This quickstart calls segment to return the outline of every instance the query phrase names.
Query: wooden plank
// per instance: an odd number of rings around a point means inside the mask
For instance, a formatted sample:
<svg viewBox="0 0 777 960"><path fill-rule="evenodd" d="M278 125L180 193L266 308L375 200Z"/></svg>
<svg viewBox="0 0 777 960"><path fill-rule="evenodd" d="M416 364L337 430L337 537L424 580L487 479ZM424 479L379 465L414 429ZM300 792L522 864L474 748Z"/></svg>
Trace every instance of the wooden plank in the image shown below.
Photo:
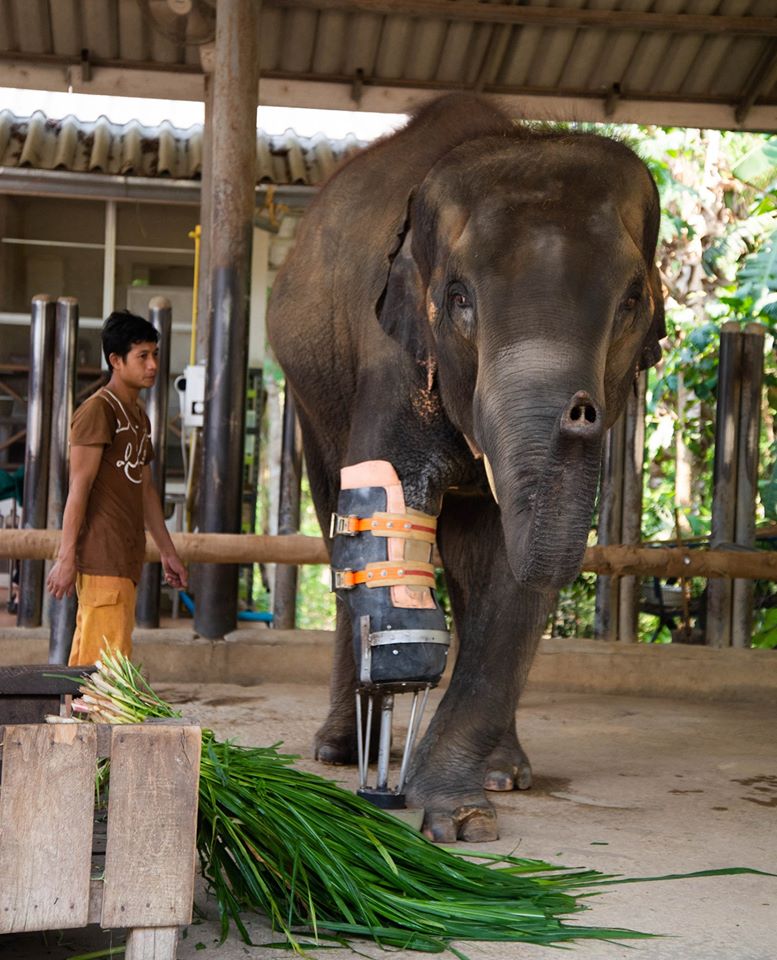
<svg viewBox="0 0 777 960"><path fill-rule="evenodd" d="M5 726L2 780L0 792L0 933L79 927L87 923L88 912L94 787L96 763L96 731L87 724L40 724L24 726Z"/></svg>
<svg viewBox="0 0 777 960"><path fill-rule="evenodd" d="M111 784L109 797L105 876L102 917L102 927L147 927L182 925L191 922L196 846L196 826L201 738L199 727L184 725L140 725L114 727L111 748Z"/></svg>
<svg viewBox="0 0 777 960"><path fill-rule="evenodd" d="M92 666L75 668L50 664L36 664L32 665L10 666L0 667L0 696L24 696L28 695L43 696L56 696L66 694L77 694L79 685L84 674L95 672Z"/></svg>
<svg viewBox="0 0 777 960"><path fill-rule="evenodd" d="M175 960L178 935L178 927L162 927L158 928L136 928L128 931L125 950L125 960Z"/></svg>

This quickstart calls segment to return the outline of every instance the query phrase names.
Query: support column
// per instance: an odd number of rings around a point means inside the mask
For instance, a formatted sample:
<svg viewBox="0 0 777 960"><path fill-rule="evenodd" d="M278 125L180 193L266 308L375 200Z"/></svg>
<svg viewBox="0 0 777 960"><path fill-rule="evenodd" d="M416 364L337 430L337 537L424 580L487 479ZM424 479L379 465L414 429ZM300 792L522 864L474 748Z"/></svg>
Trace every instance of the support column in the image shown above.
<svg viewBox="0 0 777 960"><path fill-rule="evenodd" d="M164 510L166 466L166 446L172 313L170 301L164 297L153 297L149 304L149 319L159 335L159 360L156 380L147 397L147 411L151 425L151 434L154 456L150 466L152 482L158 493ZM136 619L138 626L145 628L157 628L159 624L159 610L161 587L162 567L160 563L145 563L137 590Z"/></svg>
<svg viewBox="0 0 777 960"><path fill-rule="evenodd" d="M751 549L755 547L755 510L757 491L762 386L763 380L765 328L760 324L751 322L740 335L742 340L739 434L737 440L736 502L734 539L736 544ZM735 579L732 588L731 643L734 647L749 648L751 644L755 583L751 580Z"/></svg>
<svg viewBox="0 0 777 960"><path fill-rule="evenodd" d="M197 323L195 355L191 362L204 362L207 356L211 319L211 274L210 270L212 241L213 161L213 75L206 72L204 79L204 123L203 130L200 208L201 241L199 258L197 312Z"/></svg>
<svg viewBox="0 0 777 960"><path fill-rule="evenodd" d="M203 453L201 531L238 533L241 523L246 367L248 339L248 302L251 242L255 201L256 116L258 76L257 23L259 4L251 0L219 0L217 9L213 95L213 157L212 180L213 223L210 254L212 318L207 361ZM207 638L220 638L235 628L237 620L237 569L235 565L204 565L198 575L194 631Z"/></svg>
<svg viewBox="0 0 777 960"><path fill-rule="evenodd" d="M737 484L737 438L741 394L740 375L742 352L742 339L737 322L726 322L721 329L719 355L714 462L713 471L713 498L711 522L711 548L732 544L735 540ZM722 578L713 578L707 582L707 600L706 644L721 647L731 646L731 619L732 581Z"/></svg>
<svg viewBox="0 0 777 960"><path fill-rule="evenodd" d="M599 501L598 544L603 545L619 544L622 536L622 510L625 433L625 414L622 414L606 435L602 467ZM619 584L619 578L612 576L598 576L596 584L595 635L597 639L615 642L618 638Z"/></svg>
<svg viewBox="0 0 777 960"><path fill-rule="evenodd" d="M292 394L287 384L284 403L278 535L298 533L300 521L300 499L302 463L301 438ZM298 570L296 565L277 564L273 596L273 626L279 629L293 629L296 624L296 610Z"/></svg>
<svg viewBox="0 0 777 960"><path fill-rule="evenodd" d="M23 493L23 529L45 529L47 517L48 481L51 434L51 407L54 366L53 344L54 340L55 304L48 295L38 295L32 298L30 337L30 359L24 484ZM19 626L28 627L41 626L44 560L22 560L20 564L20 584L17 622Z"/></svg>
<svg viewBox="0 0 777 960"><path fill-rule="evenodd" d="M641 542L646 388L647 384L647 371L642 371L635 384L635 389L630 391L625 413L621 542L626 545L637 545ZM636 642L638 638L638 617L641 579L635 576L619 577L618 639L622 642Z"/></svg>
<svg viewBox="0 0 777 960"><path fill-rule="evenodd" d="M69 469L69 430L75 404L77 341L79 310L77 299L63 296L57 300L56 307L50 465L48 492L47 529L62 529L63 513L68 491ZM75 595L58 600L51 596L49 600L49 620L50 626L49 663L67 664L76 622L77 600Z"/></svg>

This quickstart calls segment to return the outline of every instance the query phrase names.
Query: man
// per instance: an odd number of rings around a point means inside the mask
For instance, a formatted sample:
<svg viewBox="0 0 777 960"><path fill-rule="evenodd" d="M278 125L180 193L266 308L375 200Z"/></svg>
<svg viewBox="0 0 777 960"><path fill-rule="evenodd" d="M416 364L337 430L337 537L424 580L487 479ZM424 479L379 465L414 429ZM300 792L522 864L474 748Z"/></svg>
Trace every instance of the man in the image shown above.
<svg viewBox="0 0 777 960"><path fill-rule="evenodd" d="M159 497L153 486L149 464L153 457L149 420L138 400L140 390L154 385L158 367L158 332L148 321L123 310L110 314L102 329L102 349L111 370L110 382L80 406L72 421L70 439L71 454L69 492L63 516L62 537L58 557L47 579L48 590L58 599L77 591L79 605L69 664L73 666L95 663L105 645L131 656L131 636L135 621L135 596L145 550L144 524L158 546L167 583L175 588L186 588L186 572L168 533Z"/></svg>

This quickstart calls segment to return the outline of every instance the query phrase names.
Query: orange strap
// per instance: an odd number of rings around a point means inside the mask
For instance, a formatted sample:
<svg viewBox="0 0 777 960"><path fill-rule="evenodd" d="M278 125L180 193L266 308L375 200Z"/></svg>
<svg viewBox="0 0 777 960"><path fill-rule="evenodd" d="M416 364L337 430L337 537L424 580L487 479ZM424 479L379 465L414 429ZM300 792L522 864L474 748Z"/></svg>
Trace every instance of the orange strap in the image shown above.
<svg viewBox="0 0 777 960"><path fill-rule="evenodd" d="M435 517L426 515L395 514L378 512L369 517L361 517L354 515L343 516L333 513L330 531L331 536L339 535L353 536L367 531L375 536L409 539L433 543L435 539L437 521Z"/></svg>
<svg viewBox="0 0 777 960"><path fill-rule="evenodd" d="M405 564L394 562L380 562L370 563L362 570L332 570L332 589L350 589L360 584L365 584L369 587L383 587L399 585L431 587L435 586L435 573L433 564L420 561L410 561Z"/></svg>

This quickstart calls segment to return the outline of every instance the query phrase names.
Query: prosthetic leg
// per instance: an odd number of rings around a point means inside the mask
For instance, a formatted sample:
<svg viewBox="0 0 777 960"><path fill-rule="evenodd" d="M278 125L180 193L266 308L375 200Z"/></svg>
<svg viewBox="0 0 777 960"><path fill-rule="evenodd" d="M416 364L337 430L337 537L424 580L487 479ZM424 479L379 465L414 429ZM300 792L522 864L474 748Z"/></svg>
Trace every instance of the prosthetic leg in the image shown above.
<svg viewBox="0 0 777 960"><path fill-rule="evenodd" d="M357 675L356 696L359 794L384 809L405 807L404 787L412 753L430 690L438 683L446 664L450 639L443 613L434 595L434 569L430 559L436 531L436 518L405 507L402 486L391 464L385 461L369 461L342 469L338 512L332 516L332 588L347 605L352 621ZM393 714L396 694L413 694L397 787L388 786ZM377 711L380 715L376 785L367 785L372 728Z"/></svg>

